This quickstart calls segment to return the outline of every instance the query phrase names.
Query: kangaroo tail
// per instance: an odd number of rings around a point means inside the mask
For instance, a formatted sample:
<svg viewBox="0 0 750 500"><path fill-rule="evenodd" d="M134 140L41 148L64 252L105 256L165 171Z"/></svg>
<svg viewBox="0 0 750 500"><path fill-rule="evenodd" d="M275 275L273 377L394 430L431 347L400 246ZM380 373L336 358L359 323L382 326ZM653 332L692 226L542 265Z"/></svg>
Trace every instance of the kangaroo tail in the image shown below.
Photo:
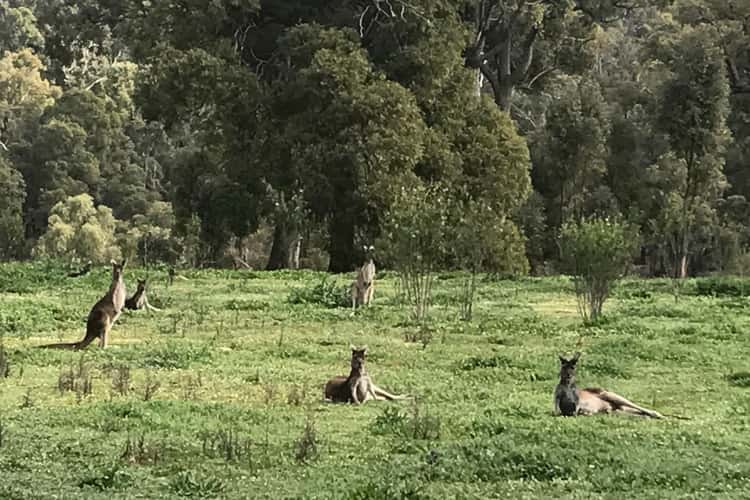
<svg viewBox="0 0 750 500"><path fill-rule="evenodd" d="M693 420L691 419L693 418L684 416L671 414L662 414L663 417L668 418L682 420Z"/></svg>
<svg viewBox="0 0 750 500"><path fill-rule="evenodd" d="M49 344L37 346L37 348L44 349L63 349L78 350L80 342L71 342L69 343L59 343Z"/></svg>

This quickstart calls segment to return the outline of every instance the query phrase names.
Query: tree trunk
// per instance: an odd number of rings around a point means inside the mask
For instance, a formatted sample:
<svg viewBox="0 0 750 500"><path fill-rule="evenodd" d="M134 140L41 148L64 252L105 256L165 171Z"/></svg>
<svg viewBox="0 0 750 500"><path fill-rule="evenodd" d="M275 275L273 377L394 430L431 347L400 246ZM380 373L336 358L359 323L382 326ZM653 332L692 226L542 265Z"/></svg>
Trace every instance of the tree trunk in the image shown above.
<svg viewBox="0 0 750 500"><path fill-rule="evenodd" d="M342 273L351 271L356 265L354 247L354 226L351 220L344 214L334 214L329 225L329 252L330 258L328 271L334 273Z"/></svg>
<svg viewBox="0 0 750 500"><path fill-rule="evenodd" d="M295 231L291 238L291 243L289 247L289 259L288 264L291 269L300 269L300 258L302 243L302 235L299 231Z"/></svg>
<svg viewBox="0 0 750 500"><path fill-rule="evenodd" d="M482 72L478 68L475 72L476 89L476 93L477 97L481 97L484 82L484 78Z"/></svg>
<svg viewBox="0 0 750 500"><path fill-rule="evenodd" d="M499 108L504 111L509 112L511 107L513 93L514 89L514 85L508 81L501 81L495 93L495 101Z"/></svg>
<svg viewBox="0 0 750 500"><path fill-rule="evenodd" d="M680 259L679 268L678 272L680 272L678 278L683 279L687 277L688 263L688 257L687 253L683 253Z"/></svg>
<svg viewBox="0 0 750 500"><path fill-rule="evenodd" d="M274 229L273 241L269 258L266 268L268 270L274 270L287 268L289 261L289 233L286 222L277 222Z"/></svg>

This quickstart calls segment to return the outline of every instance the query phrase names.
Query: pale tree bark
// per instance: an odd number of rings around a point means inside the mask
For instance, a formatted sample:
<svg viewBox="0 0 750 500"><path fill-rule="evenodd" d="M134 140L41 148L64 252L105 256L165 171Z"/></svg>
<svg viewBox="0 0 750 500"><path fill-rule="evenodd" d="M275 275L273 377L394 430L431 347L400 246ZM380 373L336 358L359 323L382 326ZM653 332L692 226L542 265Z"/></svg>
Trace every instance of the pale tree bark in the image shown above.
<svg viewBox="0 0 750 500"><path fill-rule="evenodd" d="M464 52L467 66L476 69L481 76L481 82L485 79L490 83L495 103L504 111L510 111L514 92L517 86L525 81L534 56L534 45L540 29L536 26L532 26L525 35L516 40L513 35L519 30L521 13L526 6L526 1L519 0L515 9L500 8L498 0L480 0L476 7L474 22L475 35L473 44ZM520 56L513 58L515 43L520 45ZM494 46L486 50L488 38L494 39ZM477 89L481 93L481 86Z"/></svg>

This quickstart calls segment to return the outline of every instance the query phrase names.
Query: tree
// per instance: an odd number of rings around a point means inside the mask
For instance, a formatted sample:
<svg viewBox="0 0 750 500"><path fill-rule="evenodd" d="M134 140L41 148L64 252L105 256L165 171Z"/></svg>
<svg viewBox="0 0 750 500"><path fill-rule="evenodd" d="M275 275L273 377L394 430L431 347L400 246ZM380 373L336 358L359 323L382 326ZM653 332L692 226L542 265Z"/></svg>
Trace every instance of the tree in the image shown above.
<svg viewBox="0 0 750 500"><path fill-rule="evenodd" d="M122 251L124 257L133 260L138 256L145 266L157 261L174 263L179 254L174 245L173 231L175 224L175 219L171 204L167 202L158 201L153 203L146 209L144 214L137 214L133 216L129 223L120 223L126 225L118 233L118 244Z"/></svg>
<svg viewBox="0 0 750 500"><path fill-rule="evenodd" d="M280 87L273 111L285 127L280 133L293 145L290 152L291 186L298 182L303 188L311 213L319 220L327 223L329 230L330 272L349 272L356 264L355 241L359 232L371 240L377 233L378 214L389 207L400 188L416 181L414 170L423 152L424 125L413 97L406 89L373 71L364 51L358 46L356 34L348 30L329 29L314 25L303 25L288 31L281 45L284 56L290 63L290 71L286 78L278 83Z"/></svg>
<svg viewBox="0 0 750 500"><path fill-rule="evenodd" d="M32 48L39 49L44 46L44 39L38 27L36 18L31 9L25 6L12 7L11 5L4 3L0 8L0 55L7 51L13 52L26 48Z"/></svg>
<svg viewBox="0 0 750 500"><path fill-rule="evenodd" d="M591 219L578 222L567 222L561 227L559 243L563 271L572 275L578 299L579 310L584 320L595 321L601 314L603 305L608 297L614 283L624 275L638 244L638 233L632 226L615 220L603 219Z"/></svg>
<svg viewBox="0 0 750 500"><path fill-rule="evenodd" d="M25 185L21 174L11 166L1 153L0 156L0 260L3 260L20 257L24 248L23 205L26 196Z"/></svg>
<svg viewBox="0 0 750 500"><path fill-rule="evenodd" d="M446 248L453 264L467 273L463 281L460 300L462 320L472 320L474 299L479 272L487 272L497 275L514 276L528 274L528 262L525 254L524 239L517 227L509 218L499 215L489 204L467 200L456 200L451 206L449 221L449 227L446 232L450 241L446 243Z"/></svg>
<svg viewBox="0 0 750 500"><path fill-rule="evenodd" d="M196 215L202 224L201 233L208 245L212 260L216 260L231 235L242 237L257 229L264 192L259 171L262 159L257 157L258 128L261 91L256 76L235 61L214 56L202 49L179 50L164 46L162 51L147 61L136 95L147 120L161 120L176 143L181 144L167 170L167 176L175 188L174 205L177 218L183 226Z"/></svg>
<svg viewBox="0 0 750 500"><path fill-rule="evenodd" d="M27 47L16 52L5 52L0 59L0 150L9 151L17 145L23 145L27 128L41 116L45 109L52 105L60 94L60 89L43 78L42 74L45 69L40 59Z"/></svg>
<svg viewBox="0 0 750 500"><path fill-rule="evenodd" d="M705 204L715 202L726 186L723 170L724 153L730 137L726 123L729 110L729 87L721 48L717 45L716 31L708 27L688 28L680 34L669 64L672 76L664 88L662 106L659 118L659 126L668 136L672 153L659 164L660 169L669 169L671 182L664 187L674 216L671 223L676 225L677 238L672 276L686 277L696 212ZM679 207L675 214L674 207Z"/></svg>
<svg viewBox="0 0 750 500"><path fill-rule="evenodd" d="M92 197L87 194L81 194L76 196L72 196L54 206L51 210L46 233L40 238L34 250L36 256L62 257L74 262L89 260L100 263L113 259L119 259L121 255L115 239L116 220L113 216L111 209L103 205L95 206Z"/></svg>
<svg viewBox="0 0 750 500"><path fill-rule="evenodd" d="M77 193L87 192L96 193L100 179L99 163L96 158L87 148L88 134L79 124L65 120L51 119L40 127L30 147L27 160L22 164L23 172L28 188L28 196L26 202L27 234L32 237L39 236L44 232L51 209L54 205Z"/></svg>
<svg viewBox="0 0 750 500"><path fill-rule="evenodd" d="M489 82L496 104L505 111L510 111L514 92L521 85L531 86L539 79L575 59L565 52L581 52L584 45L590 38L590 29L598 23L611 23L632 10L650 3L642 0L615 1L609 0L575 0L569 1L547 0L534 1L520 0L470 0L462 3L464 20L472 26L472 40L465 53L467 65L478 70L480 86L483 77ZM548 53L541 58L537 56L536 47L549 41L545 48Z"/></svg>
<svg viewBox="0 0 750 500"><path fill-rule="evenodd" d="M436 185L419 185L408 188L404 187L396 195L394 202L383 218L382 240L377 245L382 249L385 260L399 273L402 286L403 298L411 305L414 318L421 321L427 317L431 303L434 274L446 261L450 235L450 191L447 187Z"/></svg>
<svg viewBox="0 0 750 500"><path fill-rule="evenodd" d="M592 199L606 172L607 144L609 125L603 97L596 81L588 78L564 78L560 83L560 88L556 93L557 99L546 111L546 127L540 130L534 153L534 173L535 185L550 203L550 216L555 226L560 227L565 220L589 215L587 208L593 205Z"/></svg>

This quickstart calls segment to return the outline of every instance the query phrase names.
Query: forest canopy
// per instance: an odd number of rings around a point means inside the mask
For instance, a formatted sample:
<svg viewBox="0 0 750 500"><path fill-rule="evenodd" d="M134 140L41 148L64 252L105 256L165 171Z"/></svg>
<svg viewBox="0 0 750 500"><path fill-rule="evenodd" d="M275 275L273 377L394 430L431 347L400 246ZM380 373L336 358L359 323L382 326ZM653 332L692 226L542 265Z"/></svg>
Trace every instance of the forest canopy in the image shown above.
<svg viewBox="0 0 750 500"><path fill-rule="evenodd" d="M496 248L525 247L526 264L494 263L495 267L545 273L559 261L558 235L565 224L594 217L620 218L641 231L639 262L648 273L679 276L714 271L738 271L750 243L750 171L750 3L715 0L354 0L180 0L7 0L0 5L0 260L49 255L77 261L106 259L112 255L195 266L325 267L334 272L349 271L362 260L361 247L383 239L387 216L405 192L440 192L432 202L454 207L480 207L487 227L504 227L512 241L490 243ZM445 266L460 266L454 252L445 252ZM506 259L525 259L514 250Z"/></svg>

